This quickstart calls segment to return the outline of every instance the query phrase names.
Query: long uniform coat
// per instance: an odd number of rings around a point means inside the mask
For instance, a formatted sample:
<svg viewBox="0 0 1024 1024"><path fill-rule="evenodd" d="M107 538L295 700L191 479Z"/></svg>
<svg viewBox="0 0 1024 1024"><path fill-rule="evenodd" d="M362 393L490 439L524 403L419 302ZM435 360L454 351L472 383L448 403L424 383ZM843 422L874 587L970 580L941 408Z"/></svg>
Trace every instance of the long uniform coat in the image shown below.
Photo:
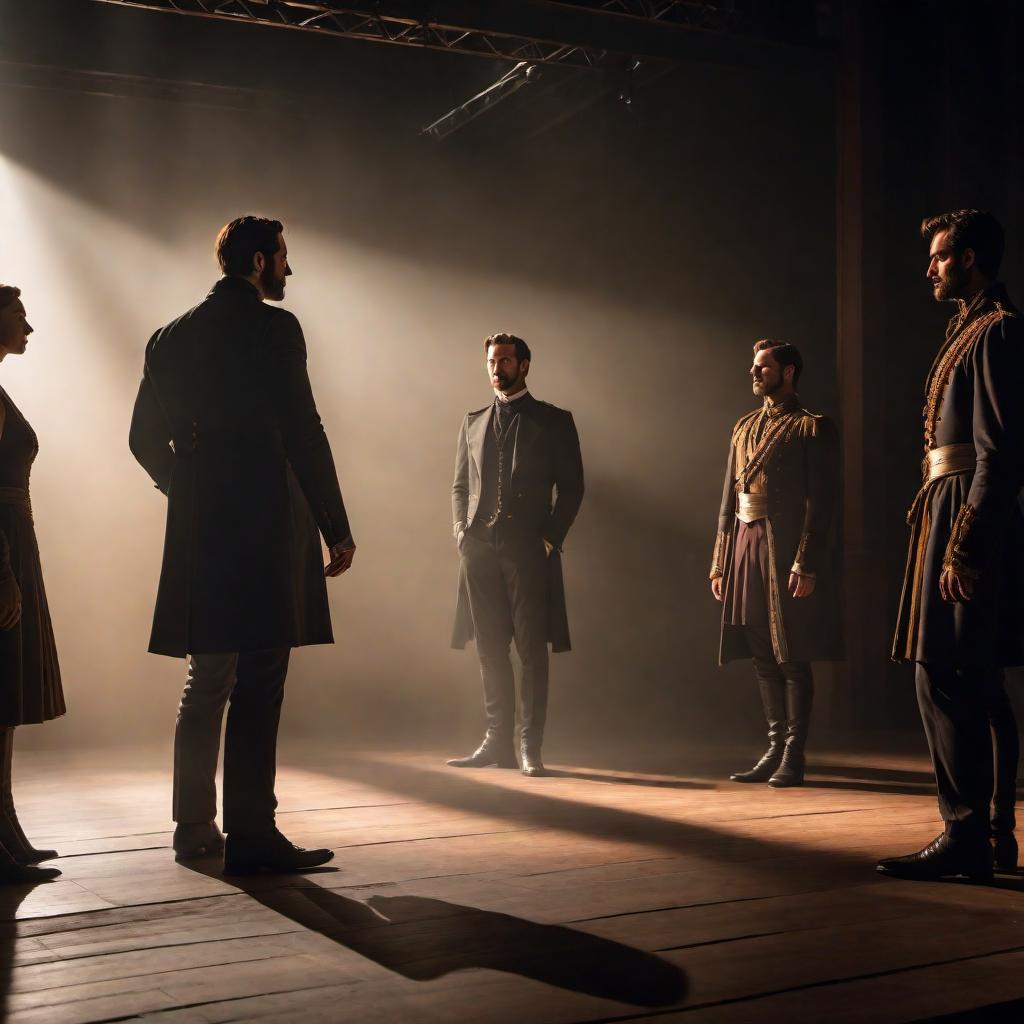
<svg viewBox="0 0 1024 1024"><path fill-rule="evenodd" d="M519 413L513 458L512 489L505 506L510 528L549 542L554 549L548 559L548 639L554 652L569 651L570 641L560 551L578 512L584 493L584 478L579 438L571 413L527 395L515 402ZM456 531L472 527L480 502L484 446L493 416L493 404L465 415L459 434L452 497L453 520ZM468 594L460 582L451 646L460 649L475 637Z"/></svg>
<svg viewBox="0 0 1024 1024"><path fill-rule="evenodd" d="M130 436L130 449L168 499L164 554L149 650L164 655L255 651L333 642L318 530L329 547L351 536L330 447L315 405L306 368L306 348L299 323L292 313L262 302L256 289L242 278L222 278L200 304L156 333L147 345L144 373L136 402Z"/></svg>
<svg viewBox="0 0 1024 1024"><path fill-rule="evenodd" d="M893 659L967 667L989 668L1024 664L1024 522L1018 497L1024 475L1024 327L1000 284L985 290L954 319L929 375L925 411L925 450L963 444L976 458L975 466L924 483L908 515L911 535L893 652ZM950 603L942 600L938 580L945 566L956 566L975 579L974 593L969 603Z"/></svg>
<svg viewBox="0 0 1024 1024"><path fill-rule="evenodd" d="M766 531L770 579L765 581L773 653L777 661L840 660L843 656L841 617L841 563L839 551L839 463L838 434L832 421L795 405L780 419L781 433L759 470L759 489L768 496ZM711 576L723 576L723 615L720 642L720 664L751 656L743 627L726 622L726 611L730 605L738 478L744 465L743 442L747 431L765 411L757 409L737 422L730 443ZM795 564L816 577L814 592L809 597L794 598L787 587L790 573Z"/></svg>

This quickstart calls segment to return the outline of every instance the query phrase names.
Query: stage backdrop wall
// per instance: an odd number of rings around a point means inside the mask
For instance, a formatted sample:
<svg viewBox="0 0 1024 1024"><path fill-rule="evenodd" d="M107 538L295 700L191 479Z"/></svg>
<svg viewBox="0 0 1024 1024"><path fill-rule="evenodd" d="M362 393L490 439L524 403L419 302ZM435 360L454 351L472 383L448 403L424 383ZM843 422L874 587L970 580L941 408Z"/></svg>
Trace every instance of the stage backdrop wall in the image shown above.
<svg viewBox="0 0 1024 1024"><path fill-rule="evenodd" d="M43 445L32 480L36 518L71 714L34 737L40 743L136 741L169 735L184 665L145 653L162 543L164 500L134 463L125 440L145 344L153 330L202 298L217 276L211 245L219 225L245 211L283 218L294 268L286 303L306 328L311 373L359 544L354 570L330 588L338 644L295 654L285 718L287 731L375 741L423 736L462 749L482 722L475 657L447 649L457 570L448 503L456 433L463 414L490 401L481 340L496 329L520 333L535 349L530 385L538 397L573 410L581 436L589 490L564 554L574 652L554 658L550 746L579 736L664 739L746 734L757 727L756 698L748 666L715 669L718 612L706 582L729 428L752 405L747 374L754 340L767 335L790 339L806 354L803 399L814 410L835 413L833 102L828 68L769 71L695 64L638 85L628 110L603 84L561 83L556 71L507 102L496 118L440 145L417 136L417 129L498 77L499 64L53 0L31 7L3 0L3 60L38 65L0 98L0 280L20 284L35 332L25 358L4 360L0 380L32 420ZM147 75L162 83L52 75L43 65ZM77 39L40 31L47 14L72 19Z"/></svg>

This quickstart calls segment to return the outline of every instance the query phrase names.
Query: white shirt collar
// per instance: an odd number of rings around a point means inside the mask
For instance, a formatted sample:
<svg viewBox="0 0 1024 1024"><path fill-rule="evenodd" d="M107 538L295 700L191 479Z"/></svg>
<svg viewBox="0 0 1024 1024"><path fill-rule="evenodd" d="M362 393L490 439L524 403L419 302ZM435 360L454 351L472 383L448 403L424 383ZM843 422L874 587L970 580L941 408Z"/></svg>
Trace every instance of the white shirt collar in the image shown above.
<svg viewBox="0 0 1024 1024"><path fill-rule="evenodd" d="M523 390L511 396L506 395L498 389L495 389L495 395L498 401L504 404L508 404L519 400L526 396L529 392L528 387L524 386Z"/></svg>

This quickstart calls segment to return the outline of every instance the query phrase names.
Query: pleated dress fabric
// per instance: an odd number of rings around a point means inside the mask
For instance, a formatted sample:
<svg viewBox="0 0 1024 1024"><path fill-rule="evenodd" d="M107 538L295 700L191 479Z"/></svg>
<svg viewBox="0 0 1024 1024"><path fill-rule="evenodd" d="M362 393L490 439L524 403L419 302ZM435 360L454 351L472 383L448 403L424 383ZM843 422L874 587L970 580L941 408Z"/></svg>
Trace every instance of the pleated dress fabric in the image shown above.
<svg viewBox="0 0 1024 1024"><path fill-rule="evenodd" d="M66 710L54 637L44 586L40 559L28 495L30 469L38 451L38 443L34 431L4 391L0 388L0 395L6 407L6 416L0 442L0 526L8 545L11 568L21 590L22 610L20 621L8 630L0 630L0 727L39 723L61 716ZM24 500L17 498L20 491L24 491Z"/></svg>

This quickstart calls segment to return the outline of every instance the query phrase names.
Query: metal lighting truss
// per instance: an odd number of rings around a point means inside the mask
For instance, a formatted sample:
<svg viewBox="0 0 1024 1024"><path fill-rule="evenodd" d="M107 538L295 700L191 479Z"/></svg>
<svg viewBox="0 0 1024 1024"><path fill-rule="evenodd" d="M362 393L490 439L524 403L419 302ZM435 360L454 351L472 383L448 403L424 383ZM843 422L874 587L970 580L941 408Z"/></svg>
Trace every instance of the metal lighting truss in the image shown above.
<svg viewBox="0 0 1024 1024"><path fill-rule="evenodd" d="M693 37L730 35L778 37L780 0L721 0L715 3L698 0L426 0L364 0L360 2L316 2L312 0L94 0L119 6L212 19L248 23L350 38L537 64L559 64L587 68L603 65L609 56L678 59L695 56Z"/></svg>

